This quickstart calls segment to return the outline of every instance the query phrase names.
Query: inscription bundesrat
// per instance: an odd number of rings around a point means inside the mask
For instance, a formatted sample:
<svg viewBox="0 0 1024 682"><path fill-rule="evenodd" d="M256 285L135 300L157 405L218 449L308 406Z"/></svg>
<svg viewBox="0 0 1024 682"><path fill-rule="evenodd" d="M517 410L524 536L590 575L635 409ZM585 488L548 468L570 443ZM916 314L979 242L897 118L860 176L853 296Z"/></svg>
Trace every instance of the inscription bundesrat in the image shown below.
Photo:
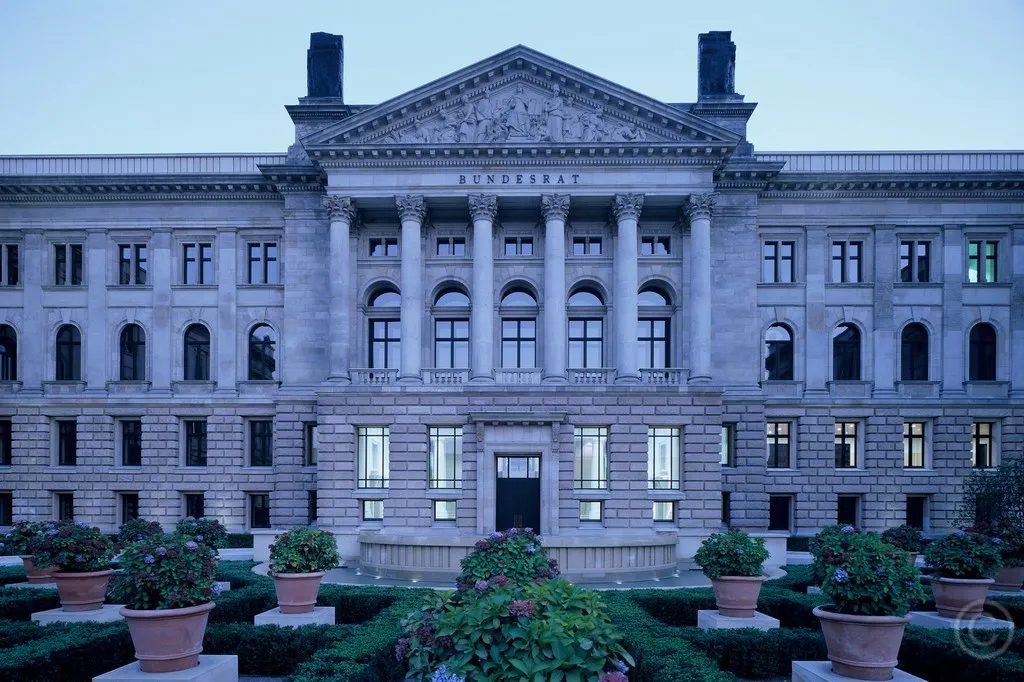
<svg viewBox="0 0 1024 682"><path fill-rule="evenodd" d="M575 185L579 184L580 174L540 173L530 173L528 174L459 174L459 184L464 185L470 184L475 185Z"/></svg>

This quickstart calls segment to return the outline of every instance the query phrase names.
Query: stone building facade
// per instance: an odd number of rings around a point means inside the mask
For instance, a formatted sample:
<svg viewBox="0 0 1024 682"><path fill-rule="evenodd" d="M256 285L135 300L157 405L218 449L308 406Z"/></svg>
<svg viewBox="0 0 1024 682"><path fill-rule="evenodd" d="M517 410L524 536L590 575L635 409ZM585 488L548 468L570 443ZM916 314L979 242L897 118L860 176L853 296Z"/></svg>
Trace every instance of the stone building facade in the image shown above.
<svg viewBox="0 0 1024 682"><path fill-rule="evenodd" d="M235 531L315 522L336 533L343 556L368 571L419 577L449 575L478 536L509 524L536 526L570 574L627 578L671 573L705 535L727 524L768 535L807 534L838 519L877 529L907 521L936 532L950 527L963 475L1019 455L1024 437L1024 154L1015 152L755 153L745 127L756 107L734 91L735 44L722 32L700 36L698 102L661 103L520 45L377 106L344 103L341 37L314 33L308 55L308 95L289 107L297 140L284 154L0 157L0 521L73 516L111 530L133 514L170 524L188 513L217 516Z"/></svg>

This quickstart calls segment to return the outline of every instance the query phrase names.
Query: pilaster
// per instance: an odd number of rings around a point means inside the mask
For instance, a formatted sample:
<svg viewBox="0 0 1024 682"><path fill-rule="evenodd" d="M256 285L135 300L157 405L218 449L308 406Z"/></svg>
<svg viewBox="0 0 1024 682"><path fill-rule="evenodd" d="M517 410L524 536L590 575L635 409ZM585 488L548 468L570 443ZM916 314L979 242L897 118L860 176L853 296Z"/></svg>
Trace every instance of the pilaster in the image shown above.
<svg viewBox="0 0 1024 682"><path fill-rule="evenodd" d="M396 197L396 204L401 221L401 243L400 248L401 270L400 274L401 290L401 357L400 380L404 383L422 383L422 320L424 308L423 279L423 261L421 231L427 208L425 198L420 195L403 195Z"/></svg>
<svg viewBox="0 0 1024 682"><path fill-rule="evenodd" d="M709 383L712 377L711 356L711 255L710 222L717 198L717 193L692 194L682 210L690 226L691 236L690 341L690 360L688 383L698 384Z"/></svg>
<svg viewBox="0 0 1024 682"><path fill-rule="evenodd" d="M18 377L22 384L19 394L26 397L42 394L42 382L45 376L45 369L52 360L48 360L47 349L53 347L55 337L51 336L47 326L46 315L42 303L42 293L43 275L46 251L46 241L41 231L26 231L24 235L24 248L20 271L23 290L24 314L22 328L18 330ZM34 343L26 342L29 339L41 340Z"/></svg>
<svg viewBox="0 0 1024 682"><path fill-rule="evenodd" d="M876 225L874 231L874 295L872 340L873 348L873 375L874 397L895 397L895 382L897 369L895 349L900 342L896 335L894 313L894 289L897 270L896 258L899 254L893 225Z"/></svg>
<svg viewBox="0 0 1024 682"><path fill-rule="evenodd" d="M471 331L471 380L475 382L494 382L494 319L493 244L493 223L497 213L497 197L492 194L472 194L467 197L474 227L473 240Z"/></svg>
<svg viewBox="0 0 1024 682"><path fill-rule="evenodd" d="M237 318L237 275L238 233L234 228L222 228L218 230L217 245L217 289L218 297L216 351L216 372L214 376L217 383L216 392L220 394L233 394L237 391L239 334ZM242 378L248 379L248 337L246 333L242 341L243 354L241 359L245 373Z"/></svg>
<svg viewBox="0 0 1024 682"><path fill-rule="evenodd" d="M565 265L565 224L569 210L570 198L568 194L548 194L541 197L542 214L545 221L544 280L544 337L543 346L544 352L543 383L563 383L567 381L566 360L567 327Z"/></svg>
<svg viewBox="0 0 1024 682"><path fill-rule="evenodd" d="M612 209L617 225L616 255L614 265L614 306L616 322L616 353L617 383L635 383L639 381L637 348L638 300L638 243L637 226L643 203L643 194L624 194L615 196Z"/></svg>
<svg viewBox="0 0 1024 682"><path fill-rule="evenodd" d="M1024 400L1024 224L1016 224L1012 226L1011 241L1012 271L1012 285L1010 301L1010 316L1011 336L1009 366L1010 364L1011 397L1017 400Z"/></svg>
<svg viewBox="0 0 1024 682"><path fill-rule="evenodd" d="M350 355L351 349L349 338L352 312L356 304L351 284L351 274L356 270L351 258L350 241L351 228L357 218L357 210L354 202L350 197L326 196L321 203L327 210L330 221L330 262L328 268L330 283L329 327L330 367L328 381L349 384Z"/></svg>
<svg viewBox="0 0 1024 682"><path fill-rule="evenodd" d="M826 225L813 225L806 228L806 280L805 289L806 327L803 347L794 354L803 360L806 394L822 396L827 392L826 382L831 378L828 373L832 346L827 321L825 297L825 274L828 263L828 238Z"/></svg>
<svg viewBox="0 0 1024 682"><path fill-rule="evenodd" d="M929 380L942 379L942 397L961 397L965 395L963 383L965 376L963 289L964 277L964 245L963 225L943 225L943 280L942 325L933 325L934 330L941 329L941 335L937 332L930 334L929 351ZM941 376L932 377L931 372L935 365L932 360L937 352L940 358Z"/></svg>
<svg viewBox="0 0 1024 682"><path fill-rule="evenodd" d="M171 311L172 271L172 232L168 227L154 228L150 247L151 259L149 264L151 281L153 292L153 322L150 337L146 339L152 348L151 385L151 394L170 395L171 369L174 365L172 354L173 341L176 337L177 330L172 329Z"/></svg>
<svg viewBox="0 0 1024 682"><path fill-rule="evenodd" d="M105 230L101 228L90 228L87 232L85 248L85 274L88 293L86 328L83 333L84 341L83 371L86 382L86 392L105 392L109 365L107 351L110 332L108 328L106 287L107 283L106 269L107 251Z"/></svg>

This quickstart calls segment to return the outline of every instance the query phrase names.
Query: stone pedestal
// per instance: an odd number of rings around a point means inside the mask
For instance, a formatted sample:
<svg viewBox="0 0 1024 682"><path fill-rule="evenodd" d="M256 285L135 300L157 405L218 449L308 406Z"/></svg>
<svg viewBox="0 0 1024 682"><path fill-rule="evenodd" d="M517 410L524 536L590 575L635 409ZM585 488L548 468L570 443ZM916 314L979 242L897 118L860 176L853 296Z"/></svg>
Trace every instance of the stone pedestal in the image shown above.
<svg viewBox="0 0 1024 682"><path fill-rule="evenodd" d="M93 678L93 682L109 681L128 682L156 682L164 680L170 681L207 682L237 682L239 678L238 673L238 657L233 655L200 655L198 666L183 671L164 673L145 673L141 672L138 661Z"/></svg>
<svg viewBox="0 0 1024 682"><path fill-rule="evenodd" d="M297 614L283 614L278 607L256 615L254 619L255 625L273 625L296 628L306 625L335 625L335 607L315 607L312 612Z"/></svg>
<svg viewBox="0 0 1024 682"><path fill-rule="evenodd" d="M833 672L830 661L792 661L792 682L849 682L852 678L839 675ZM923 679L894 668L891 682L927 682Z"/></svg>
<svg viewBox="0 0 1024 682"><path fill-rule="evenodd" d="M229 581L216 581L214 586L218 587L220 592L231 591L231 585Z"/></svg>
<svg viewBox="0 0 1024 682"><path fill-rule="evenodd" d="M104 604L100 609L87 611L71 612L58 608L31 614L31 620L37 622L42 625L59 622L110 622L124 620L119 610L124 606L119 604Z"/></svg>
<svg viewBox="0 0 1024 682"><path fill-rule="evenodd" d="M5 587L15 589L56 589L56 583L51 582L47 583L33 583L24 582L20 583L11 583L4 586Z"/></svg>
<svg viewBox="0 0 1024 682"><path fill-rule="evenodd" d="M806 589L806 594L811 595L817 595L821 594L821 588L817 586L808 586Z"/></svg>
<svg viewBox="0 0 1024 682"><path fill-rule="evenodd" d="M1012 630L1014 626L1013 622L983 616L973 620L940 617L937 612L910 612L909 615L911 619L909 624L928 629L959 629L994 630L1005 629Z"/></svg>
<svg viewBox="0 0 1024 682"><path fill-rule="evenodd" d="M723 616L716 610L697 610L697 627L704 630L729 629L752 628L763 631L780 628L779 620L756 611L752 618L742 618Z"/></svg>

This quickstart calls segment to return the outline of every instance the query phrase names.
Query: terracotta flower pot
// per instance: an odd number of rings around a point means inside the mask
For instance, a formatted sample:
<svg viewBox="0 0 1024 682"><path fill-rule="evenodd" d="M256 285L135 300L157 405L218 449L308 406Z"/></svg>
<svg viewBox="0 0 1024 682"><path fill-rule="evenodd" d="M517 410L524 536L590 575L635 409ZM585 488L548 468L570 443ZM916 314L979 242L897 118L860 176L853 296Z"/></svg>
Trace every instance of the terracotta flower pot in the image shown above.
<svg viewBox="0 0 1024 682"><path fill-rule="evenodd" d="M938 614L943 617L973 620L980 616L983 610L988 588L996 581L992 579L972 579L934 578L931 583Z"/></svg>
<svg viewBox="0 0 1024 682"><path fill-rule="evenodd" d="M828 657L832 662L832 669L836 674L860 680L889 680L898 662L898 655L905 627L910 617L848 615L836 613L818 607L813 609L813 614L818 617L826 643Z"/></svg>
<svg viewBox="0 0 1024 682"><path fill-rule="evenodd" d="M110 577L113 573L112 568L100 571L88 572L70 572L56 571L51 575L56 585L63 610L68 612L99 610L103 605Z"/></svg>
<svg viewBox="0 0 1024 682"><path fill-rule="evenodd" d="M320 582L325 573L321 572L299 574L273 574L278 604L281 612L291 614L312 612L316 602Z"/></svg>
<svg viewBox="0 0 1024 682"><path fill-rule="evenodd" d="M995 577L995 582L990 587L990 589L1001 591L1019 591L1024 581L1024 566L1003 566Z"/></svg>
<svg viewBox="0 0 1024 682"><path fill-rule="evenodd" d="M54 582L52 575L57 569L53 566L42 568L37 568L34 563L34 555L21 555L26 575L27 582L35 584L51 583Z"/></svg>
<svg viewBox="0 0 1024 682"><path fill-rule="evenodd" d="M711 580L716 600L716 605L720 614L727 617L752 618L755 612L761 585L764 580L764 576L723 576Z"/></svg>
<svg viewBox="0 0 1024 682"><path fill-rule="evenodd" d="M120 612L126 619L142 673L161 673L185 670L198 665L209 613L216 606L212 601L195 606L173 609L139 610L122 607Z"/></svg>

